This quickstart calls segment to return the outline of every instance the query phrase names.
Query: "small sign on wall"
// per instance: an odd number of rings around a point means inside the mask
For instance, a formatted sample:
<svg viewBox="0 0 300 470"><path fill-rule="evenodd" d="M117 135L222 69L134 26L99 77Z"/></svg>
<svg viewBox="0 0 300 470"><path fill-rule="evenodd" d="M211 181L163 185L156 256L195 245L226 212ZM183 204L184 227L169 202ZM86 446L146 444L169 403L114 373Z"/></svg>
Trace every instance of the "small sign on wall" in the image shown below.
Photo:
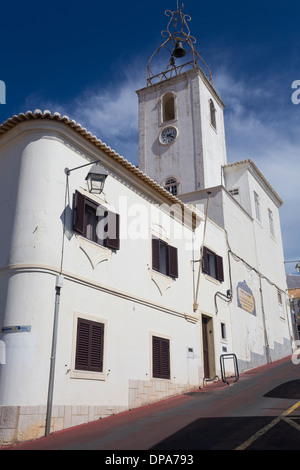
<svg viewBox="0 0 300 470"><path fill-rule="evenodd" d="M29 325L21 326L11 326L3 327L2 329L2 333L15 333L26 332L30 332L31 330L31 326Z"/></svg>
<svg viewBox="0 0 300 470"><path fill-rule="evenodd" d="M188 347L187 350L187 357L190 358L194 358L194 349L190 347Z"/></svg>
<svg viewBox="0 0 300 470"><path fill-rule="evenodd" d="M238 307L239 307L248 312L254 315L256 315L255 301L253 294L251 290L245 281L238 283L237 288L237 299Z"/></svg>

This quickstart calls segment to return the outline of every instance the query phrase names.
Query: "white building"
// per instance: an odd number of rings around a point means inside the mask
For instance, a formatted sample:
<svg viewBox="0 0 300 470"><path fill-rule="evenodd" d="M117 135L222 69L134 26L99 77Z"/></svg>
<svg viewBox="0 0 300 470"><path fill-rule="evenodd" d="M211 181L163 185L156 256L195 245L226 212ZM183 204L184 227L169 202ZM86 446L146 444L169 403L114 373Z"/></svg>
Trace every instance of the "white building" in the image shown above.
<svg viewBox="0 0 300 470"><path fill-rule="evenodd" d="M0 126L0 204L2 216L0 262L0 444L35 438L49 432L66 428L148 403L204 385L206 380L221 377L220 359L223 354L235 354L240 372L291 354L291 338L278 208L283 203L251 160L227 165L223 116L224 105L204 73L194 64L191 69L168 77L139 90L140 168L135 167L68 117L37 111L15 116ZM98 195L89 191L86 177L95 162L101 162L106 174L103 191ZM225 372L236 374L231 361Z"/></svg>

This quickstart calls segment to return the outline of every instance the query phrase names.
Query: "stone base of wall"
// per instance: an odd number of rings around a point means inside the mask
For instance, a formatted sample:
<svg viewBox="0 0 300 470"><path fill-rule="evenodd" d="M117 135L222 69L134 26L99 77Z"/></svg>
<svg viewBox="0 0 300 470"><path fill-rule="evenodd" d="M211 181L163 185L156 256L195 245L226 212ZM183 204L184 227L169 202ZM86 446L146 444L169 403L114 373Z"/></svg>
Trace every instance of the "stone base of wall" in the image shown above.
<svg viewBox="0 0 300 470"><path fill-rule="evenodd" d="M167 380L161 380L153 380L149 381L137 380L129 380L129 408L136 408L148 404L153 403L166 398L184 393L196 387L188 384L179 384L173 383Z"/></svg>
<svg viewBox="0 0 300 470"><path fill-rule="evenodd" d="M83 424L103 418L125 411L158 401L173 396L181 394L195 387L189 385L175 384L167 380L154 380L150 381L134 380L129 380L129 395L128 406L92 406L88 405L72 406L61 405L57 406L53 406L51 420L51 433ZM2 406L0 409L0 446L10 445L14 443L37 439L45 436L46 412L46 406Z"/></svg>
<svg viewBox="0 0 300 470"><path fill-rule="evenodd" d="M0 445L8 445L13 443L37 439L45 436L46 412L46 406L4 406L0 408ZM97 420L115 414L119 413L128 409L128 407L116 406L68 406L60 405L53 407L51 419L51 426L50 433L55 432L75 426Z"/></svg>

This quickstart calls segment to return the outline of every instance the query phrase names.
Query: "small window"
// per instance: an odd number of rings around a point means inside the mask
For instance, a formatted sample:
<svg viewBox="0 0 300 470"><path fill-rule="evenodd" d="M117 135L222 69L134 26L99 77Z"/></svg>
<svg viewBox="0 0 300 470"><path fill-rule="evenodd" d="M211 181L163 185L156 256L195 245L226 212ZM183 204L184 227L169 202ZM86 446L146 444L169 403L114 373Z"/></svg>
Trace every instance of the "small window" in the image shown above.
<svg viewBox="0 0 300 470"><path fill-rule="evenodd" d="M269 225L270 230L270 234L274 237L275 237L274 220L273 212L269 209L268 208Z"/></svg>
<svg viewBox="0 0 300 470"><path fill-rule="evenodd" d="M232 188L234 189L230 189L229 192L233 197L239 196L239 188Z"/></svg>
<svg viewBox="0 0 300 470"><path fill-rule="evenodd" d="M203 272L207 274L211 277L221 282L225 281L224 280L223 262L223 258L210 250L204 246L203 251L202 268Z"/></svg>
<svg viewBox="0 0 300 470"><path fill-rule="evenodd" d="M239 203L240 203L240 192L238 187L234 187L234 188L229 189L229 192L232 197Z"/></svg>
<svg viewBox="0 0 300 470"><path fill-rule="evenodd" d="M103 360L104 338L104 324L99 322L91 321L86 319L78 318L77 329L76 348L75 369L80 370L98 372L103 372Z"/></svg>
<svg viewBox="0 0 300 470"><path fill-rule="evenodd" d="M162 121L165 122L176 119L175 118L175 96L171 93L169 93L164 96L163 101L163 117Z"/></svg>
<svg viewBox="0 0 300 470"><path fill-rule="evenodd" d="M255 215L257 220L261 222L261 214L260 203L260 199L257 193L255 191L254 193L255 210Z"/></svg>
<svg viewBox="0 0 300 470"><path fill-rule="evenodd" d="M212 126L216 129L216 109L213 101L210 98L209 102L210 110L210 122Z"/></svg>
<svg viewBox="0 0 300 470"><path fill-rule="evenodd" d="M166 190L168 190L172 195L177 196L178 192L178 184L175 178L168 178L166 181L165 186L164 186Z"/></svg>
<svg viewBox="0 0 300 470"><path fill-rule="evenodd" d="M285 318L284 311L283 301L282 297L282 293L279 291L277 291L278 304L279 308L280 317L284 319Z"/></svg>
<svg viewBox="0 0 300 470"><path fill-rule="evenodd" d="M83 195L80 192L76 191L74 197L74 229L83 236L88 239L101 245L114 250L118 250L120 247L119 224L119 215L109 211Z"/></svg>
<svg viewBox="0 0 300 470"><path fill-rule="evenodd" d="M153 236L152 241L152 269L173 278L178 278L178 252L177 248L169 245L163 241Z"/></svg>
<svg viewBox="0 0 300 470"><path fill-rule="evenodd" d="M225 323L221 322L221 339L226 340L226 327Z"/></svg>
<svg viewBox="0 0 300 470"><path fill-rule="evenodd" d="M170 343L168 339L154 336L152 338L152 372L153 378L170 379Z"/></svg>

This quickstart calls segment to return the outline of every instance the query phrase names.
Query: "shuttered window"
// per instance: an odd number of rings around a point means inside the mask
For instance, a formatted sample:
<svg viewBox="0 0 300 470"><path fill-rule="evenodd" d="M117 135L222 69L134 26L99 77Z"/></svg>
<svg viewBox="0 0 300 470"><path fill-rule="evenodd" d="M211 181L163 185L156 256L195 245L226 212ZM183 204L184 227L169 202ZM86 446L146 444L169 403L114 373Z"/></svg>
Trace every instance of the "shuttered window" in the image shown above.
<svg viewBox="0 0 300 470"><path fill-rule="evenodd" d="M169 340L164 338L153 336L152 339L152 352L153 356L152 359L153 369L152 374L154 379L155 378L170 379L170 349Z"/></svg>
<svg viewBox="0 0 300 470"><path fill-rule="evenodd" d="M212 100L210 98L209 102L210 110L210 118L211 124L216 130L216 109L214 104Z"/></svg>
<svg viewBox="0 0 300 470"><path fill-rule="evenodd" d="M159 239L153 236L152 241L152 268L157 271L173 278L178 278L178 251L176 247L171 246Z"/></svg>
<svg viewBox="0 0 300 470"><path fill-rule="evenodd" d="M203 272L214 278L221 282L224 282L223 258L210 250L206 247L203 248L202 268Z"/></svg>
<svg viewBox="0 0 300 470"><path fill-rule="evenodd" d="M78 318L77 329L76 351L75 364L75 369L88 371L103 372L103 360L104 338L104 324L92 321L86 319Z"/></svg>
<svg viewBox="0 0 300 470"><path fill-rule="evenodd" d="M120 217L119 215L100 206L86 197L78 191L76 191L74 197L74 221L73 226L75 230L86 238L108 248L115 250L120 250Z"/></svg>

